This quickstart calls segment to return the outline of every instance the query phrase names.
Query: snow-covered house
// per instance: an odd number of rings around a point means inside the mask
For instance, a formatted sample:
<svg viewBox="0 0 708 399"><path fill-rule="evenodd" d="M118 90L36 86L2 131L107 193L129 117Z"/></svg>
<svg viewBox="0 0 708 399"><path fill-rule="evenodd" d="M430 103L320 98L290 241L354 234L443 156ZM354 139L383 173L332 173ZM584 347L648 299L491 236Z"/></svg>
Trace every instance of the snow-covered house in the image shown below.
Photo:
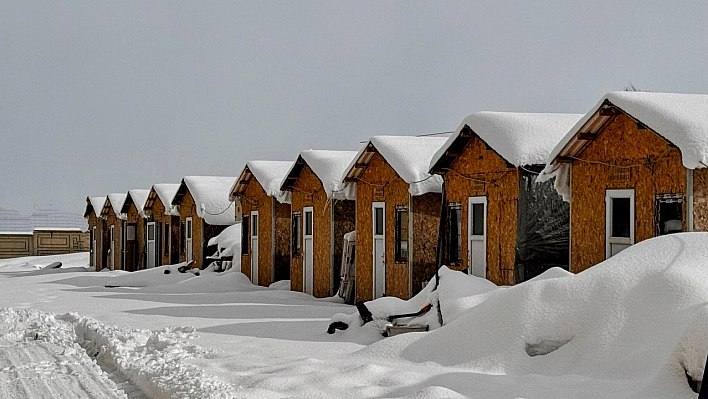
<svg viewBox="0 0 708 399"><path fill-rule="evenodd" d="M102 197L86 197L86 205L84 213L84 217L87 219L90 236L89 240L90 246L90 250L89 265L93 267L98 271L103 267L104 250L107 251L107 243L104 237L106 233L105 221L101 217L101 212L106 199L105 195Z"/></svg>
<svg viewBox="0 0 708 399"><path fill-rule="evenodd" d="M291 206L291 254L290 269L291 289L312 294L316 297L326 297L334 294L338 289L340 277L340 264L344 234L355 229L355 217L354 190L350 185L341 183L343 172L357 153L353 151L306 150L301 152L280 186L281 190L292 193Z"/></svg>
<svg viewBox="0 0 708 399"><path fill-rule="evenodd" d="M149 194L150 190L142 189L133 189L128 191L127 195L122 207L121 211L126 217L122 232L123 242L123 252L122 256L123 266L123 270L130 271L140 270L145 268L145 252L146 220L147 216L144 211L144 206Z"/></svg>
<svg viewBox="0 0 708 399"><path fill-rule="evenodd" d="M180 262L186 262L193 261L190 267L199 268L206 266L206 247L210 239L216 236L227 227L235 223L234 203L229 200L230 190L236 178L232 177L202 176L188 176L183 178L179 187L172 201L172 206L178 206L180 218L180 231L183 231L182 237L184 252L180 254Z"/></svg>
<svg viewBox="0 0 708 399"><path fill-rule="evenodd" d="M357 245L355 289L357 301L368 300L386 295L407 299L419 292L423 284L433 276L435 271L437 238L441 205L442 177L428 173L430 160L437 149L445 143L447 137L381 136L373 136L353 159L344 174L343 182L356 183L356 217Z"/></svg>
<svg viewBox="0 0 708 399"><path fill-rule="evenodd" d="M122 235L123 227L126 217L121 211L127 195L126 193L114 193L107 196L101 211L101 218L105 220L106 232L104 238L107 245L107 251L102 255L101 269L106 268L113 270L118 270L122 268Z"/></svg>
<svg viewBox="0 0 708 399"><path fill-rule="evenodd" d="M267 286L274 282L290 279L290 204L291 192L280 190L280 184L294 164L290 161L248 161L231 189L230 201L240 201L242 217L241 271L251 278L252 283Z"/></svg>
<svg viewBox="0 0 708 399"><path fill-rule="evenodd" d="M647 92L612 92L605 95L560 141L552 152L539 180L555 177L555 188L571 206L570 239L570 267L572 272L579 272L604 260L635 243L652 237L678 231L708 230L708 94L653 93Z"/></svg>
<svg viewBox="0 0 708 399"><path fill-rule="evenodd" d="M157 266L180 263L180 253L184 253L183 241L180 235L184 233L180 227L180 217L178 209L171 204L179 188L180 184L154 184L149 193L142 210L147 218L145 229L145 267L149 268Z"/></svg>
<svg viewBox="0 0 708 399"><path fill-rule="evenodd" d="M568 230L569 208L555 192L551 183L536 184L536 177L543 168L548 156L558 142L580 118L580 114L562 114L495 112L477 112L468 116L432 158L430 172L444 176L446 209L443 244L446 264L452 269L466 269L469 274L485 278L499 285L510 285L527 280L554 266L568 269Z"/></svg>

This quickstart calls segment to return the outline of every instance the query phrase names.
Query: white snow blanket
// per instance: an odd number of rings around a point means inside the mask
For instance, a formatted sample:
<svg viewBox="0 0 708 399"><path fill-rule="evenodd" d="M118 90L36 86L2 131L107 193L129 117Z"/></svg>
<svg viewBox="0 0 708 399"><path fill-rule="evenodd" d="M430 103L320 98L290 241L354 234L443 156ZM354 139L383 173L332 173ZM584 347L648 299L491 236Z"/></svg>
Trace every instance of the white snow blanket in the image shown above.
<svg viewBox="0 0 708 399"><path fill-rule="evenodd" d="M448 137L432 137L398 136L381 135L371 137L369 141L386 161L403 180L409 184L409 194L416 196L432 192L437 193L442 192L443 180L441 176L428 173L431 160L434 155L446 141ZM367 143L358 153L347 168L342 180L350 170L354 168L360 157L366 151Z"/></svg>
<svg viewBox="0 0 708 399"><path fill-rule="evenodd" d="M104 207L110 203L111 208L119 219L125 219L126 215L121 212L124 202L127 197L127 193L112 193L107 196L107 200L103 207Z"/></svg>
<svg viewBox="0 0 708 399"><path fill-rule="evenodd" d="M431 169L440 159L450 146L459 136L464 127L467 126L479 137L505 160L517 167L526 165L545 164L549 155L557 144L578 121L583 116L579 114L533 113L498 112L483 111L474 113L466 117L453 134L448 138L446 143L435 153L430 164Z"/></svg>
<svg viewBox="0 0 708 399"><path fill-rule="evenodd" d="M168 183L164 183L162 184L154 184L152 188L156 193L165 208L165 214L173 216L179 216L179 213L176 207L172 206L173 199L179 188L180 184Z"/></svg>
<svg viewBox="0 0 708 399"><path fill-rule="evenodd" d="M91 197L90 196L89 201L94 212L97 217L100 217L101 212L107 198L106 196L101 196L103 197ZM83 213L86 213L86 209L85 212ZM88 203L87 206L88 208Z"/></svg>
<svg viewBox="0 0 708 399"><path fill-rule="evenodd" d="M356 198L355 186L348 183L342 182L345 171L357 154L355 151L315 150L304 150L299 154L302 158L321 181L328 198L335 199L343 199L352 200Z"/></svg>
<svg viewBox="0 0 708 399"><path fill-rule="evenodd" d="M144 207L150 192L150 190L142 189L131 189L127 193L131 198L137 209L141 217L146 218L147 216L144 211Z"/></svg>
<svg viewBox="0 0 708 399"><path fill-rule="evenodd" d="M536 181L543 182L556 176L555 187L566 201L570 202L570 165L566 164L555 165L551 163L565 147L599 109L606 100L641 122L678 147L681 152L683 165L689 169L706 168L708 164L708 95L698 94L635 92L609 92L583 117L577 122L557 144L546 161L547 165Z"/></svg>
<svg viewBox="0 0 708 399"><path fill-rule="evenodd" d="M290 161L268 161L256 160L256 161L247 161L246 166L251 172L262 187L268 196L275 197L281 203L290 203L291 192L281 190L281 184L286 177L293 166L294 162ZM239 182L240 178L235 181L230 193L233 193L235 187Z"/></svg>
<svg viewBox="0 0 708 399"><path fill-rule="evenodd" d="M230 190L237 177L197 176L185 176L183 181L195 201L198 216L202 218L207 223L211 225L231 225L235 223L235 214L233 202L229 201Z"/></svg>

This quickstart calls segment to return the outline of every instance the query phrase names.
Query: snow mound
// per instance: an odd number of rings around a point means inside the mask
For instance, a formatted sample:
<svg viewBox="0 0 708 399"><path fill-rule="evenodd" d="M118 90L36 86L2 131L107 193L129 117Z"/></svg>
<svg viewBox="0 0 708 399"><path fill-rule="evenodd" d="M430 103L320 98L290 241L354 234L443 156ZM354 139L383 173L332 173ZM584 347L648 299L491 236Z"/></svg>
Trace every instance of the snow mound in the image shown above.
<svg viewBox="0 0 708 399"><path fill-rule="evenodd" d="M125 272L115 276L108 277L105 282L105 285L111 287L145 287L169 285L178 283L188 279L194 278L196 274L190 273L180 273L178 269L183 266L187 266L186 262L174 265L163 266L132 272Z"/></svg>
<svg viewBox="0 0 708 399"><path fill-rule="evenodd" d="M291 281L289 280L280 280L269 285L270 290L271 289L278 290L289 291L291 287Z"/></svg>
<svg viewBox="0 0 708 399"><path fill-rule="evenodd" d="M263 290L263 287L255 286L251 283L250 279L242 273L233 268L224 272L211 272L204 270L200 271L200 277L194 278L186 279L171 285L154 285L141 292L162 293L175 294L198 293L218 293L241 292L250 292ZM188 275L193 276L191 273L184 273Z"/></svg>

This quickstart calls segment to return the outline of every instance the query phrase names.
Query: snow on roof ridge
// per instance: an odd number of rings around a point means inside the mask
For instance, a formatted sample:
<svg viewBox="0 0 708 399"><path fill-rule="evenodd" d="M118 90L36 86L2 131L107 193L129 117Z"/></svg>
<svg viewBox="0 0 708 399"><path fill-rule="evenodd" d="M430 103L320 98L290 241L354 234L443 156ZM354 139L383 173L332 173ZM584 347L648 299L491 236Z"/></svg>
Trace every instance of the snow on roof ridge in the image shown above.
<svg viewBox="0 0 708 399"><path fill-rule="evenodd" d="M281 190L281 183L286 178L295 163L291 161L251 160L247 162L245 167L247 167L262 187L268 196L275 197L280 203L289 203L291 192ZM230 191L232 192L238 183L238 179Z"/></svg>
<svg viewBox="0 0 708 399"><path fill-rule="evenodd" d="M93 209L96 216L100 216L101 211L106 201L107 197L105 196L101 196L97 197L89 197L89 201Z"/></svg>
<svg viewBox="0 0 708 399"><path fill-rule="evenodd" d="M144 218L147 217L144 211L144 207L149 195L150 190L146 189L132 189L128 191L128 195L132 198L133 202L137 209L140 216Z"/></svg>
<svg viewBox="0 0 708 399"><path fill-rule="evenodd" d="M127 197L127 193L113 193L108 195L106 200L111 202L110 203L114 212L118 218L123 219L125 218L125 215L121 213L122 208L125 201Z"/></svg>
<svg viewBox="0 0 708 399"><path fill-rule="evenodd" d="M560 139L564 136L571 127L581 119L582 114L509 112L489 111L482 111L473 113L466 117L444 145L437 151L430 164L431 170L459 135L466 125L479 137L505 160L517 167L526 165L543 164Z"/></svg>
<svg viewBox="0 0 708 399"><path fill-rule="evenodd" d="M237 177L213 176L185 176L182 180L194 199L196 205L197 215L210 225L230 225L235 223L235 215L233 204L229 199L230 189Z"/></svg>
<svg viewBox="0 0 708 399"><path fill-rule="evenodd" d="M380 135L371 137L369 141L402 179L409 184L409 194L416 196L428 193L441 193L443 180L440 175L433 175L429 173L431 159L446 141L448 137ZM347 172L354 167L359 157L365 151L367 146L363 147L347 169Z"/></svg>
<svg viewBox="0 0 708 399"><path fill-rule="evenodd" d="M357 151L339 150L316 150L310 149L301 151L300 156L305 161L312 171L321 181L328 198L353 200L355 197L354 185L347 183L343 183L343 178L348 166L355 158Z"/></svg>
<svg viewBox="0 0 708 399"><path fill-rule="evenodd" d="M152 188L156 193L163 205L165 209L165 214L175 216L179 216L179 212L177 210L172 204L172 202L180 186L180 183L160 183L158 184L154 184Z"/></svg>
<svg viewBox="0 0 708 399"><path fill-rule="evenodd" d="M546 166L537 179L543 181L556 177L555 186L566 202L570 200L569 164L557 165L551 164L565 147L603 105L607 101L633 117L678 147L681 152L683 165L690 170L708 167L708 94L695 94L648 92L615 91L606 93L591 110L578 121L557 144L546 161Z"/></svg>

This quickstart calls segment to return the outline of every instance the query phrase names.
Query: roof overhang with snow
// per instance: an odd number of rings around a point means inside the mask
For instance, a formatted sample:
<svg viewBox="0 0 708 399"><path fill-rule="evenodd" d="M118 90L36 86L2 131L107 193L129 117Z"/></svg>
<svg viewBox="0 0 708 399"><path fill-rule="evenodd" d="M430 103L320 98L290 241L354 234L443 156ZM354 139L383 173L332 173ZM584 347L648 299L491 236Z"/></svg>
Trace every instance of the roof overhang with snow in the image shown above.
<svg viewBox="0 0 708 399"><path fill-rule="evenodd" d="M280 184L280 189L288 192L292 192L305 167L309 167L312 172L319 180L328 198L340 200L354 200L356 195L355 192L355 186L344 182L342 178L346 169L357 153L356 151L326 150L304 150L300 154Z"/></svg>
<svg viewBox="0 0 708 399"><path fill-rule="evenodd" d="M185 176L182 180L178 189L171 203L172 207L181 205L187 192L190 193L195 203L197 215L206 223L210 225L231 225L236 222L235 218L234 203L229 200L229 192L236 178L232 177L210 176Z"/></svg>
<svg viewBox="0 0 708 399"><path fill-rule="evenodd" d="M107 196L102 208L101 213L101 217L105 219L112 211L119 219L125 219L125 215L121 211L127 195L126 193L114 193Z"/></svg>
<svg viewBox="0 0 708 399"><path fill-rule="evenodd" d="M290 203L290 199L291 195L290 191L285 191L281 189L281 183L286 177L293 165L292 161L249 161L244 168L239 176L236 180L231 188L229 196L229 201L236 201L236 199L244 194L249 183L253 178L258 183L268 196L275 197L280 203Z"/></svg>
<svg viewBox="0 0 708 399"><path fill-rule="evenodd" d="M447 144L442 152L437 159L433 159L433 163L429 172L432 174L445 174L462 154L465 149L472 140L476 137L478 137L488 150L492 151L505 161L508 167L512 168L516 167L495 150L486 143L482 138L475 134L469 126L465 124L460 130L458 134Z"/></svg>
<svg viewBox="0 0 708 399"><path fill-rule="evenodd" d="M131 205L135 206L137 210L139 215L143 218L147 218L147 214L144 212L145 204L149 195L150 190L142 189L135 189L133 190L129 190L120 212L127 215Z"/></svg>

